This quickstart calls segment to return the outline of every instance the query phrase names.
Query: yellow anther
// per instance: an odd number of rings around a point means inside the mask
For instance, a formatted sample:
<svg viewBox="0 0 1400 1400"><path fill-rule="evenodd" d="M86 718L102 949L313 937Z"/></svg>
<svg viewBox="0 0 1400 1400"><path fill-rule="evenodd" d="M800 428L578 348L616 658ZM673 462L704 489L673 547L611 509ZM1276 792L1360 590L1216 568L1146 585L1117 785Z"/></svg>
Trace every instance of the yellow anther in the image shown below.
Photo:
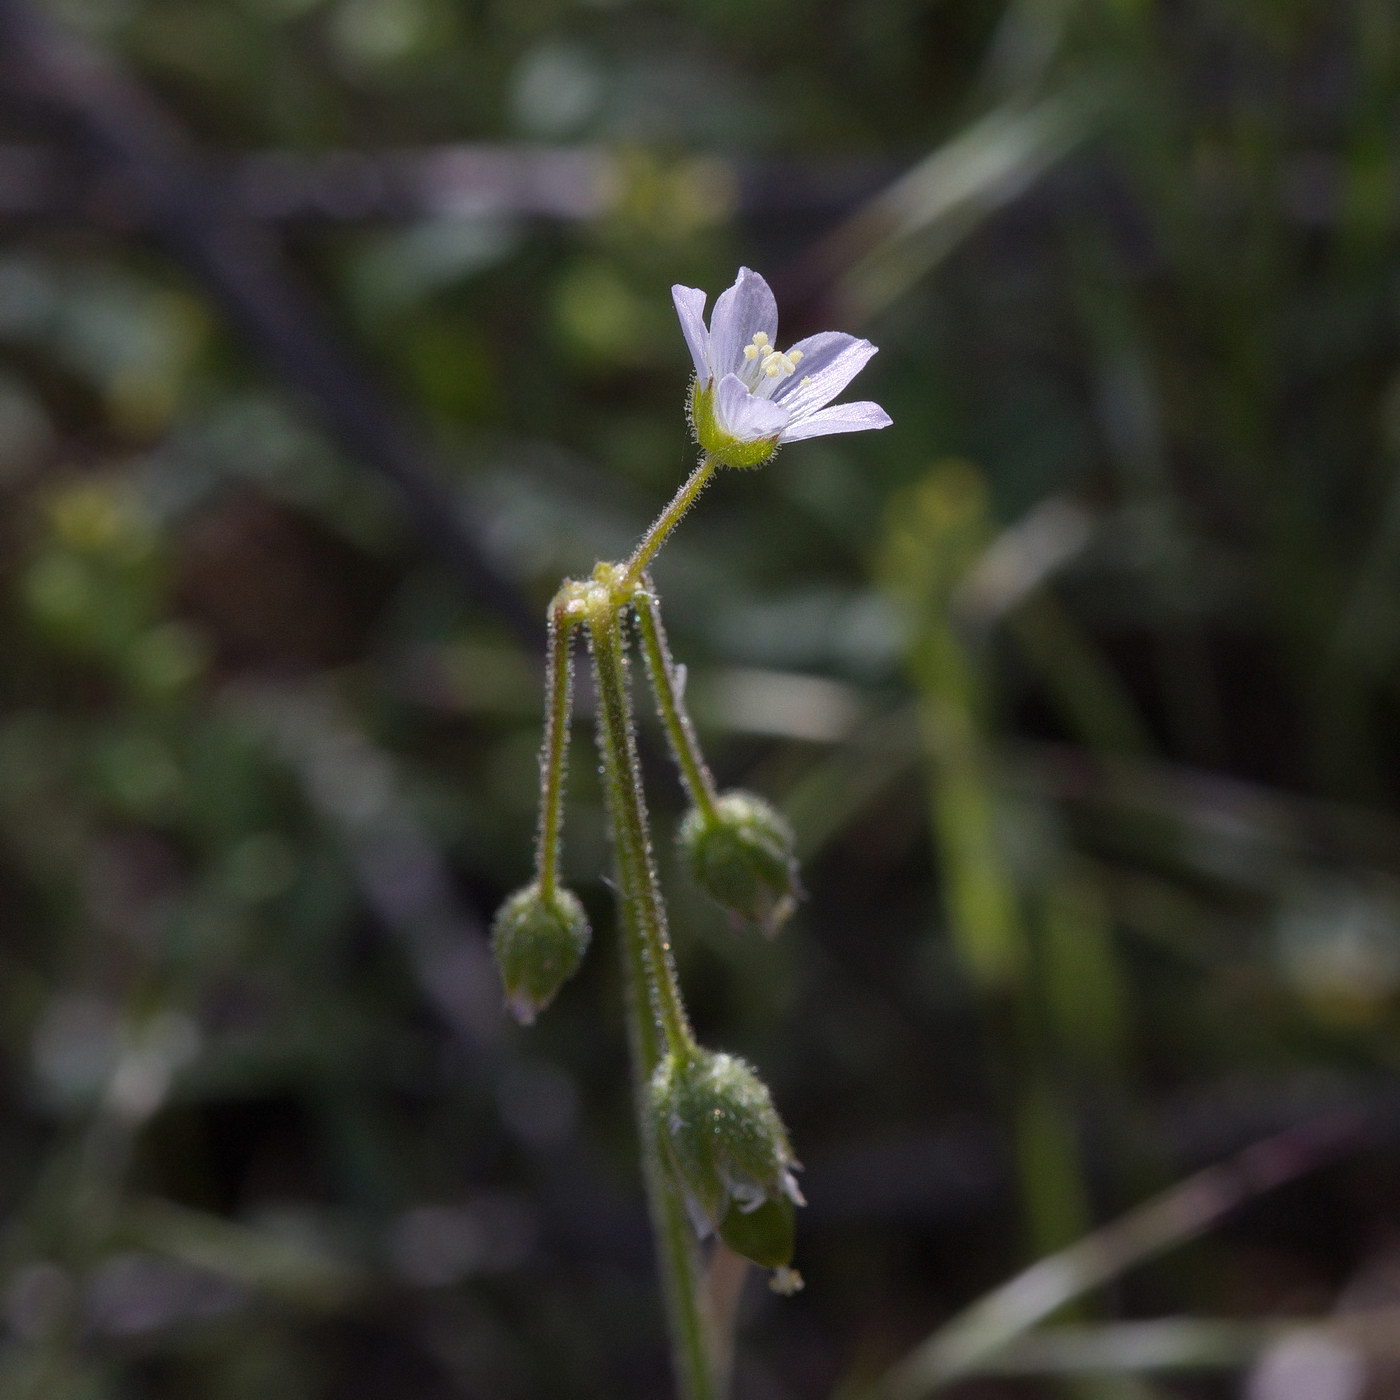
<svg viewBox="0 0 1400 1400"><path fill-rule="evenodd" d="M773 378L792 373L795 368L795 362L791 355L782 353L775 349L768 352L762 360L761 367L764 373Z"/></svg>
<svg viewBox="0 0 1400 1400"><path fill-rule="evenodd" d="M790 350L787 354L788 359L793 366L796 366L804 356L804 352L797 350Z"/></svg>
<svg viewBox="0 0 1400 1400"><path fill-rule="evenodd" d="M750 344L744 347L744 352L745 359L751 361L756 358L760 352L757 346Z"/></svg>
<svg viewBox="0 0 1400 1400"><path fill-rule="evenodd" d="M759 331L754 334L752 339L755 346L761 348L769 345L769 338L766 332Z"/></svg>

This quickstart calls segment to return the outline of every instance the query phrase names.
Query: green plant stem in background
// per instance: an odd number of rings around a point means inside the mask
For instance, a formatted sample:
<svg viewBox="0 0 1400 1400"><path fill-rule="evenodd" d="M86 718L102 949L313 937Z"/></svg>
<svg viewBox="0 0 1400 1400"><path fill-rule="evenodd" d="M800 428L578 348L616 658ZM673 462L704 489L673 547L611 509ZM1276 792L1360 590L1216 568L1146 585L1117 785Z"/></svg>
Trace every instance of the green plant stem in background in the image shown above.
<svg viewBox="0 0 1400 1400"><path fill-rule="evenodd" d="M914 621L907 664L915 687L928 769L930 825L943 878L949 935L980 1000L1015 1146L1022 1202L1033 1245L1040 1252L1061 1246L1087 1227L1088 1216L1080 1155L1058 1065L1048 1051L1034 908L1019 892L1005 830L1015 815L999 785L990 713L994 701L980 659L957 627L952 600L993 536L985 483L973 467L947 462L897 504L886 565L893 585Z"/></svg>
<svg viewBox="0 0 1400 1400"><path fill-rule="evenodd" d="M1143 1263L1204 1233L1241 1205L1326 1164L1363 1142L1370 1127L1364 1118L1344 1111L1323 1116L1258 1142L1227 1159L1198 1172L1066 1248L1044 1258L954 1316L867 1391L868 1400L925 1400L973 1374L1067 1305Z"/></svg>
<svg viewBox="0 0 1400 1400"><path fill-rule="evenodd" d="M587 592L587 617L598 700L598 726L606 792L614 838L636 1108L646 1182L670 1322L676 1373L684 1400L718 1400L721 1389L713 1327L706 1310L698 1249L679 1192L662 1160L646 1099L652 1075L665 1052L688 1058L696 1047L682 1004L669 943L664 907L652 864L646 811L636 744L621 618L631 591L603 566Z"/></svg>
<svg viewBox="0 0 1400 1400"><path fill-rule="evenodd" d="M708 818L714 819L716 793L713 779L700 749L693 724L685 706L682 686L678 683L656 597L651 590L649 579L643 579L643 589L636 594L636 610L643 651L660 715L689 796L696 807Z"/></svg>
<svg viewBox="0 0 1400 1400"><path fill-rule="evenodd" d="M547 624L546 692L547 704L541 763L540 821L536 857L537 879L542 895L550 899L556 892L568 736L572 688L571 640L578 615L571 614L569 600L557 596L549 608Z"/></svg>

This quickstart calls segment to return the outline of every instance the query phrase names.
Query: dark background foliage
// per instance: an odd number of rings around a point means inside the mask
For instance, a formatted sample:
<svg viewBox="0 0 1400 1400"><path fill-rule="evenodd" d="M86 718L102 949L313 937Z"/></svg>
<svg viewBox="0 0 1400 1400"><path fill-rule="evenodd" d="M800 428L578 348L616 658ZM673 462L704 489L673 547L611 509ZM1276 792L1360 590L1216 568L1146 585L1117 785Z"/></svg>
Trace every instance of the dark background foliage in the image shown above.
<svg viewBox="0 0 1400 1400"><path fill-rule="evenodd" d="M599 933L583 973L528 1032L503 1021L485 939L490 912L531 870L543 609L561 577L624 554L691 465L672 281L719 291L746 262L774 282L788 339L830 326L870 335L883 349L857 387L893 414L888 432L795 445L760 473L724 473L656 565L672 638L716 773L775 800L796 827L810 898L776 943L733 932L688 884L669 847L682 804L653 725L643 755L685 983L700 1034L762 1067L806 1165L798 1299L745 1294L736 1390L752 1399L852 1394L983 1291L1202 1167L1274 1134L1285 1183L1214 1177L1206 1238L1114 1276L1067 1317L1082 1350L1070 1378L967 1379L960 1394L1344 1400L1397 1393L1380 1356L1396 1333L1400 891L1396 774L1400 529L1396 223L1400 19L1387 0L1008 0L642 3L638 0L4 0L0 5L0 1082L0 1395L35 1400L349 1400L662 1396L669 1386L631 1123L602 818L584 696L577 719L564 864ZM1226 1329L1147 1368L1114 1346L1117 1322L1183 1314ZM1371 1331L1338 1330L1315 1371L1286 1322L1366 1314Z"/></svg>

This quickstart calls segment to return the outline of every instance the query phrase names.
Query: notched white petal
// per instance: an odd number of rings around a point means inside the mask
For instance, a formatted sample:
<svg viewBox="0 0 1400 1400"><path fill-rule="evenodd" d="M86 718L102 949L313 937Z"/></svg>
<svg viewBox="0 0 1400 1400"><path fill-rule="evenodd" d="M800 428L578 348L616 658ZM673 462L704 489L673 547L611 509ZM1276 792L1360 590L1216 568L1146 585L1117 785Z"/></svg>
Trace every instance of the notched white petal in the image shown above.
<svg viewBox="0 0 1400 1400"><path fill-rule="evenodd" d="M866 400L821 409L794 421L780 434L779 443L787 443L827 435L884 428L892 424L892 418L877 404Z"/></svg>
<svg viewBox="0 0 1400 1400"><path fill-rule="evenodd" d="M786 409L777 403L752 395L736 375L728 374L720 381L715 393L715 418L720 430L744 443L778 436L789 423L789 415Z"/></svg>
<svg viewBox="0 0 1400 1400"><path fill-rule="evenodd" d="M690 351L697 376L702 383L711 377L708 352L709 334L705 326L703 317L706 295L703 290L676 284L671 289L674 303L685 340Z"/></svg>
<svg viewBox="0 0 1400 1400"><path fill-rule="evenodd" d="M742 266L734 284L717 298L710 324L709 361L715 377L740 370L744 362L744 347L751 343L755 334L761 333L772 343L777 335L777 306L771 290L762 275Z"/></svg>

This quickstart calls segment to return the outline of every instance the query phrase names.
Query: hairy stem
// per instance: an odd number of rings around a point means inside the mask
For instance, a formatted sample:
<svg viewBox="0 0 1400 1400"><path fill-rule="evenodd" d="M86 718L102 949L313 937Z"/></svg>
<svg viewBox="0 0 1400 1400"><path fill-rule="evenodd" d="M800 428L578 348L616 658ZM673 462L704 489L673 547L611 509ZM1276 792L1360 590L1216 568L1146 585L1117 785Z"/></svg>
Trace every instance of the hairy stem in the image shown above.
<svg viewBox="0 0 1400 1400"><path fill-rule="evenodd" d="M571 614L569 601L562 592L550 605L547 624L546 690L547 704L544 736L540 758L541 792L536 858L536 876L542 895L547 899L555 894L561 841L562 807L567 765L567 747L572 695L572 631L578 620L576 614Z"/></svg>
<svg viewBox="0 0 1400 1400"><path fill-rule="evenodd" d="M691 801L708 817L713 818L716 795L713 778L706 764L676 676L660 614L659 605L648 578L643 579L643 588L634 596L643 652L660 716L666 729L672 750Z"/></svg>
<svg viewBox="0 0 1400 1400"><path fill-rule="evenodd" d="M619 868L619 898L632 914L643 952L652 1007L668 1051L686 1058L694 1050L694 1041L682 1003L662 900L651 856L650 834L637 753L626 656L617 595L600 588L590 604L588 623L598 695L599 744L604 764L605 787Z"/></svg>
<svg viewBox="0 0 1400 1400"><path fill-rule="evenodd" d="M629 689L619 594L600 582L588 605L588 625L598 697L599 741L615 850L635 1101L649 1203L667 1307L675 1369L683 1400L719 1400L721 1389L713 1325L705 1301L698 1249L678 1188L662 1159L649 1106L649 1086L654 1071L666 1052L688 1057L696 1048L682 1004L667 933L664 908L654 872Z"/></svg>
<svg viewBox="0 0 1400 1400"><path fill-rule="evenodd" d="M651 560L708 482L718 464L712 457L705 456L694 471L650 528L625 565L621 583L622 590L629 592L634 589Z"/></svg>
<svg viewBox="0 0 1400 1400"><path fill-rule="evenodd" d="M721 1353L707 1300L699 1244L678 1187L663 1161L649 1104L649 1083L664 1051L659 1027L652 1011L648 987L648 969L642 937L632 910L625 899L620 901L620 920L623 932L622 955L635 1105L648 1203L671 1340L673 1366L682 1400L721 1400L723 1390L718 1359ZM621 860L617 865L619 891L625 887Z"/></svg>

